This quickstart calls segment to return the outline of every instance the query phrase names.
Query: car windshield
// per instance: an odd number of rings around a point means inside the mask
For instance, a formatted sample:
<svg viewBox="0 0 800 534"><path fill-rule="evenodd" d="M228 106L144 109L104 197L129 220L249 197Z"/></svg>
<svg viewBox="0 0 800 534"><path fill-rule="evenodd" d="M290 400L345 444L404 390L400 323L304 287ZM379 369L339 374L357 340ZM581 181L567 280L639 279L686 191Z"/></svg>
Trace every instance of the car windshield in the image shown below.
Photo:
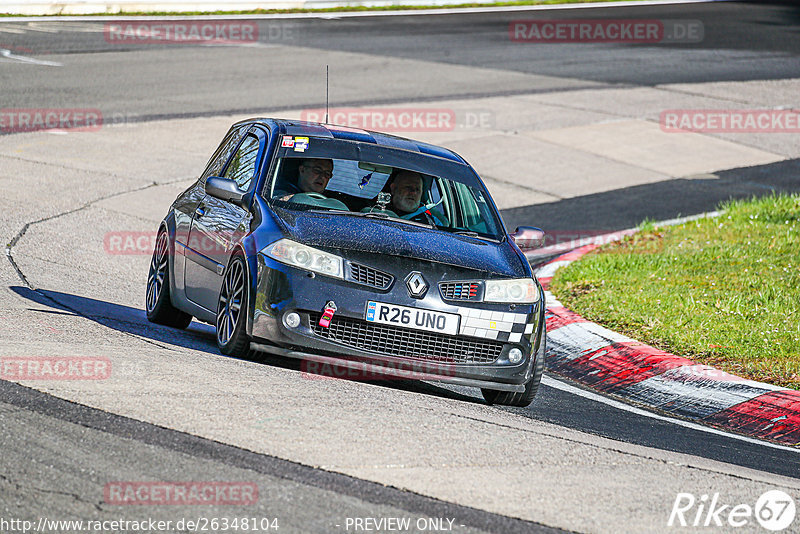
<svg viewBox="0 0 800 534"><path fill-rule="evenodd" d="M296 150L285 141L264 192L264 197L283 207L301 210L323 210L339 212L343 215L396 220L469 236L499 240L503 234L502 225L484 187L468 166L428 156L389 149L377 150L373 147L352 149L356 143L325 139L300 138L303 150ZM310 150L310 144L317 145L315 150Z"/></svg>

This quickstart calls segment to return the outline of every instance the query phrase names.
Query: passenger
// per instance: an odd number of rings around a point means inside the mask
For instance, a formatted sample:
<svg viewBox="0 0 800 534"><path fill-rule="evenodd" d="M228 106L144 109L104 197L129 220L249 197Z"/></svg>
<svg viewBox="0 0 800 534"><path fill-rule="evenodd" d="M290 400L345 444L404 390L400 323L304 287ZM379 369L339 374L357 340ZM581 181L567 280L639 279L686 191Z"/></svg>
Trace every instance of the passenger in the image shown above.
<svg viewBox="0 0 800 534"><path fill-rule="evenodd" d="M332 177L333 165L333 161L329 159L315 159L310 158L301 160L298 170L297 184L285 182L279 185L273 196L283 200L287 200L295 194L302 193L323 193Z"/></svg>
<svg viewBox="0 0 800 534"><path fill-rule="evenodd" d="M437 217L429 210L424 207L421 202L424 185L422 174L407 170L401 170L394 175L389 187L392 196L390 208L402 218L433 225L442 224L443 217Z"/></svg>

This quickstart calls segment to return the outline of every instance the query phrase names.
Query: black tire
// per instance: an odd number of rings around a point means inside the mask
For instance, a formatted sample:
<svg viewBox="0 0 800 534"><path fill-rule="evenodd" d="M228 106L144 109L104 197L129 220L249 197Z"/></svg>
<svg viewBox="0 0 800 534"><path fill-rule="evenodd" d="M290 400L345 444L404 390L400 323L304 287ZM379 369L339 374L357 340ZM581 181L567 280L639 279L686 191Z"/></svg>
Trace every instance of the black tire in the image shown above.
<svg viewBox="0 0 800 534"><path fill-rule="evenodd" d="M150 322L182 329L188 327L192 320L192 315L175 308L171 302L170 293L170 281L169 277L170 255L169 238L166 230L162 228L159 232L151 261L148 277L146 295L146 311L147 317Z"/></svg>
<svg viewBox="0 0 800 534"><path fill-rule="evenodd" d="M223 354L243 358L248 357L250 353L250 340L246 332L247 315L249 307L249 283L245 259L241 253L237 252L231 259L225 272L218 300L218 305L215 324L216 328L216 338L219 349Z"/></svg>
<svg viewBox="0 0 800 534"><path fill-rule="evenodd" d="M481 390L483 396L487 403L491 405L501 405L517 407L527 407L532 403L536 395L542 376L544 368L546 336L543 332L543 336L540 349L537 353L534 365L534 372L532 377L525 385L525 390L522 392L515 392L501 391L483 388Z"/></svg>

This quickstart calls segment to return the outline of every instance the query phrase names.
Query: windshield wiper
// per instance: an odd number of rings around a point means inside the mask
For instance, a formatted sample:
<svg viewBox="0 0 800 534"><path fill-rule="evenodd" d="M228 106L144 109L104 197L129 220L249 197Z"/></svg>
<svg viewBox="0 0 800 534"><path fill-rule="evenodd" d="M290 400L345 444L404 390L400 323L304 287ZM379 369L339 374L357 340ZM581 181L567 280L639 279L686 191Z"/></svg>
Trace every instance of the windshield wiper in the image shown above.
<svg viewBox="0 0 800 534"><path fill-rule="evenodd" d="M457 235L480 239L481 240L493 242L500 242L495 238L480 234L477 232L469 230L460 230L457 229L453 230L446 230Z"/></svg>
<svg viewBox="0 0 800 534"><path fill-rule="evenodd" d="M425 228L438 228L433 225L412 220L395 217L384 213L376 212L342 212L340 213L359 217L374 218L382 220L403 222L408 224Z"/></svg>

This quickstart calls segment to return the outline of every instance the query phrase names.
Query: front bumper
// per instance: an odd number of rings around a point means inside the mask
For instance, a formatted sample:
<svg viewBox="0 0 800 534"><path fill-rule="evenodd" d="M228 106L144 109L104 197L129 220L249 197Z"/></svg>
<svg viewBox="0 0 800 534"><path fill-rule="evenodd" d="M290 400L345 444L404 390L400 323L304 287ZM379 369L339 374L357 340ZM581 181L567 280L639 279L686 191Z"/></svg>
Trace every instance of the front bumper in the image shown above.
<svg viewBox="0 0 800 534"><path fill-rule="evenodd" d="M259 254L256 292L251 331L253 349L280 355L405 379L433 380L506 391L521 391L533 375L536 351L540 345L544 323L540 304L511 306L504 304L449 302L442 299L435 284L422 299L409 298L402 280L383 291L348 281L319 276L275 262ZM368 301L377 301L462 315L459 335L432 334L402 327L387 327L363 321ZM514 315L525 323L514 325L514 331L487 332L466 326L477 323L467 315L478 317L482 313L488 318ZM331 299L336 303L337 310L329 330L317 325L320 312ZM301 324L291 329L282 320L288 313L299 313ZM521 362L513 364L507 359L511 347L519 348L524 356ZM412 265L398 267L401 273ZM448 273L452 277L464 273Z"/></svg>

